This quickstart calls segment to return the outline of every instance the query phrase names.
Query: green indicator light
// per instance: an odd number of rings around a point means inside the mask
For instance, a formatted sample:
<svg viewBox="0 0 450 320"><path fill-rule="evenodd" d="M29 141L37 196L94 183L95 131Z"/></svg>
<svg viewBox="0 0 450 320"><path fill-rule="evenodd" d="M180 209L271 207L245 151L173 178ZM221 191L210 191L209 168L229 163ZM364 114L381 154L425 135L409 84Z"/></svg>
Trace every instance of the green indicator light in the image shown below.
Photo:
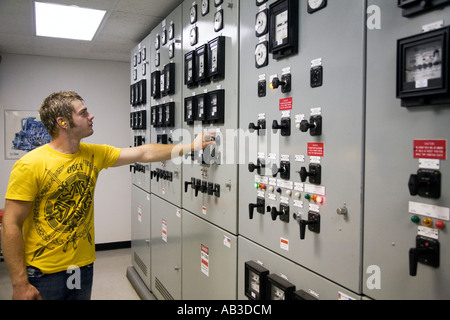
<svg viewBox="0 0 450 320"><path fill-rule="evenodd" d="M420 222L420 218L416 216L413 216L411 219L412 222L416 224L418 224Z"/></svg>

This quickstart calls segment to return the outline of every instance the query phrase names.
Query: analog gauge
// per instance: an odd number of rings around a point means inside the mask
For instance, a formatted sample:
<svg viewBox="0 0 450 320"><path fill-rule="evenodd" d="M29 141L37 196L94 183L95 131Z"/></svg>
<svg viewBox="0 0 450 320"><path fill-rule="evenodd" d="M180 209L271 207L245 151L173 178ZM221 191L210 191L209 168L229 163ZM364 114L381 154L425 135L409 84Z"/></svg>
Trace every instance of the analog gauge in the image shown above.
<svg viewBox="0 0 450 320"><path fill-rule="evenodd" d="M308 13L313 13L327 6L327 1L325 0L308 0Z"/></svg>
<svg viewBox="0 0 450 320"><path fill-rule="evenodd" d="M167 43L167 31L164 29L162 32L161 37L161 41L162 45L166 45Z"/></svg>
<svg viewBox="0 0 450 320"><path fill-rule="evenodd" d="M197 5L195 4L191 7L190 12L190 23L193 24L196 22L197 22Z"/></svg>
<svg viewBox="0 0 450 320"><path fill-rule="evenodd" d="M169 59L173 59L175 55L175 51L174 44L173 42L169 44L169 48L168 52L169 56Z"/></svg>
<svg viewBox="0 0 450 320"><path fill-rule="evenodd" d="M261 68L268 65L268 42L266 41L264 42L262 42L257 45L255 51L255 64L257 68Z"/></svg>
<svg viewBox="0 0 450 320"><path fill-rule="evenodd" d="M415 83L416 88L428 87L430 80L442 78L442 43L439 39L436 41L411 47L405 50L405 62L406 60L405 77L406 83Z"/></svg>
<svg viewBox="0 0 450 320"><path fill-rule="evenodd" d="M255 26L256 36L259 37L267 33L268 31L268 9L265 9L257 14L256 17L256 21Z"/></svg>
<svg viewBox="0 0 450 320"><path fill-rule="evenodd" d="M223 0L216 0L214 1L215 7L216 7L220 6L223 2Z"/></svg>
<svg viewBox="0 0 450 320"><path fill-rule="evenodd" d="M202 16L204 16L208 14L209 12L209 0L202 0L202 7L201 12L202 10Z"/></svg>
<svg viewBox="0 0 450 320"><path fill-rule="evenodd" d="M158 51L155 55L155 67L159 67L160 65L160 54Z"/></svg>
<svg viewBox="0 0 450 320"><path fill-rule="evenodd" d="M217 32L223 29L224 25L223 16L223 8L215 13L214 20L214 30Z"/></svg>
<svg viewBox="0 0 450 320"><path fill-rule="evenodd" d="M169 38L169 40L170 40L174 39L175 33L175 27L173 22L170 23L168 34Z"/></svg>
<svg viewBox="0 0 450 320"><path fill-rule="evenodd" d="M449 40L450 34L450 27L443 28L434 30L398 40L397 47L397 98L402 99L402 106L409 107L424 105L445 104L449 103L450 99L450 84L448 80L448 74L450 73L449 52L450 44Z"/></svg>
<svg viewBox="0 0 450 320"><path fill-rule="evenodd" d="M158 50L160 49L160 35L158 34L156 35L155 44L155 49Z"/></svg>
<svg viewBox="0 0 450 320"><path fill-rule="evenodd" d="M190 32L190 45L193 46L197 44L198 42L198 29L197 27L193 27Z"/></svg>

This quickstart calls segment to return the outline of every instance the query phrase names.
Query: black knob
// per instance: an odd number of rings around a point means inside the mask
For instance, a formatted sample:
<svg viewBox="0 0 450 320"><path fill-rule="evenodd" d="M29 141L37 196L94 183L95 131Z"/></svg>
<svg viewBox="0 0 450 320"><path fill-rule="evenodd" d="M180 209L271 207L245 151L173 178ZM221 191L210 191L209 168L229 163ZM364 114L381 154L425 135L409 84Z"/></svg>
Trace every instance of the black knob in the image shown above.
<svg viewBox="0 0 450 320"><path fill-rule="evenodd" d="M304 220L300 219L299 223L300 227L300 240L305 240L306 226L309 226L309 230L316 233L320 233L320 215L313 212L309 212L308 215L308 220Z"/></svg>
<svg viewBox="0 0 450 320"><path fill-rule="evenodd" d="M254 215L254 209L256 208L260 208L265 206L262 204L249 204L249 219L252 220Z"/></svg>
<svg viewBox="0 0 450 320"><path fill-rule="evenodd" d="M249 129L252 133L254 130L258 130L258 131L262 129L263 128L259 125L255 125L254 123L250 123L248 129L249 127Z"/></svg>
<svg viewBox="0 0 450 320"><path fill-rule="evenodd" d="M271 210L271 216L273 221L275 221L278 216L280 216L284 215L284 212L282 211L277 211L279 210L275 207L272 207Z"/></svg>
<svg viewBox="0 0 450 320"><path fill-rule="evenodd" d="M414 175L411 175L409 180L408 185L410 193L411 196L415 196L418 195L419 191L419 186L420 186L419 182L418 175L412 174Z"/></svg>
<svg viewBox="0 0 450 320"><path fill-rule="evenodd" d="M273 78L272 83L272 88L275 89L279 88L281 85L281 87L286 86L287 82L279 79L280 78L277 77Z"/></svg>
<svg viewBox="0 0 450 320"><path fill-rule="evenodd" d="M288 124L285 122L283 122L280 124L279 125L277 120L274 120L272 125L272 129L275 130L282 129L286 129L288 128Z"/></svg>
<svg viewBox="0 0 450 320"><path fill-rule="evenodd" d="M188 188L189 185L193 185L193 184L192 180L191 182L187 181L183 182L185 183L185 194L187 192Z"/></svg>
<svg viewBox="0 0 450 320"><path fill-rule="evenodd" d="M300 131L302 132L306 132L310 129L312 129L316 127L316 124L314 123L310 124L307 120L303 120L302 122L301 120L300 127Z"/></svg>
<svg viewBox="0 0 450 320"><path fill-rule="evenodd" d="M250 163L249 162L248 167L249 172L254 172L256 168L257 169L261 169L261 165L256 165L252 163Z"/></svg>

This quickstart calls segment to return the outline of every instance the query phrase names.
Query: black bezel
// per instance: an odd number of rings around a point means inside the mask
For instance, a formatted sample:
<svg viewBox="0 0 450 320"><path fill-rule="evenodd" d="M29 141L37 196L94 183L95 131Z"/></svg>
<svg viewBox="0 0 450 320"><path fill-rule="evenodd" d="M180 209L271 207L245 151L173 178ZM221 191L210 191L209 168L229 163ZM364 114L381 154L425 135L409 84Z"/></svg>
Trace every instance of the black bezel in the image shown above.
<svg viewBox="0 0 450 320"><path fill-rule="evenodd" d="M217 123L222 124L224 123L225 109L225 90L221 89L209 92L206 96L205 105L206 120L211 123ZM217 109L214 115L212 115L211 111L212 107L211 100L214 97L212 96L216 96L217 105Z"/></svg>
<svg viewBox="0 0 450 320"><path fill-rule="evenodd" d="M163 127L174 127L175 125L175 102L170 102L163 105L164 111Z"/></svg>
<svg viewBox="0 0 450 320"><path fill-rule="evenodd" d="M256 37L260 37L266 34L267 34L269 27L269 9L266 8L266 9L261 10L256 14L255 19L255 33ZM256 22L258 21L257 19L260 14L265 14L267 19L267 23L265 28L262 32L258 33L256 29Z"/></svg>
<svg viewBox="0 0 450 320"><path fill-rule="evenodd" d="M280 276L276 274L272 274L268 276L267 295L267 299L271 300L272 294L272 287L276 287L284 291L285 295L285 300L293 300L293 293L294 293L296 289L295 285L294 285L285 279Z"/></svg>
<svg viewBox="0 0 450 320"><path fill-rule="evenodd" d="M265 268L261 265L253 261L249 261L245 263L245 286L244 284L245 296L252 300L266 300L267 286L267 278L269 274L269 270ZM259 292L252 290L250 286L250 271L260 276L259 282L260 288Z"/></svg>
<svg viewBox="0 0 450 320"><path fill-rule="evenodd" d="M195 121L195 117L197 112L197 101L194 95L190 97L186 97L184 100L184 121L189 125L193 125ZM190 117L188 115L188 106L187 108L188 102L191 102L192 104L192 113Z"/></svg>
<svg viewBox="0 0 450 320"><path fill-rule="evenodd" d="M319 8L314 9L310 7L309 2L308 2L307 6L307 10L309 14L311 14L320 10L326 7L327 5L327 0L323 0L322 4L318 7Z"/></svg>
<svg viewBox="0 0 450 320"><path fill-rule="evenodd" d="M189 88L193 88L198 86L196 82L196 66L195 51L192 51L185 54L185 85ZM193 63L192 64L192 75L193 76L189 77L189 62Z"/></svg>
<svg viewBox="0 0 450 320"><path fill-rule="evenodd" d="M213 81L220 80L225 78L225 46L226 40L224 36L220 36L208 42L207 68L207 76ZM215 47L217 47L217 62L216 60L217 67L213 69L213 56L212 52Z"/></svg>
<svg viewBox="0 0 450 320"><path fill-rule="evenodd" d="M450 102L449 71L449 43L450 27L446 27L440 29L417 35L398 40L397 45L397 85L396 92L397 98L402 99L402 106L407 107L448 103ZM416 82L406 82L406 66L407 68L406 54L407 50L417 46L439 41L442 47L442 77L438 79L430 79L426 87L416 87Z"/></svg>
<svg viewBox="0 0 450 320"><path fill-rule="evenodd" d="M195 78L197 83L202 84L208 83L210 82L208 76L208 51L207 44L204 44L197 48L195 52ZM200 65L199 61L202 56L203 56L203 72L200 76L199 72L200 70Z"/></svg>
<svg viewBox="0 0 450 320"><path fill-rule="evenodd" d="M273 58L277 60L298 53L299 23L299 0L280 0L270 6L269 29L269 52L273 54ZM276 16L287 10L288 12L288 37L280 44L276 43Z"/></svg>
<svg viewBox="0 0 450 320"><path fill-rule="evenodd" d="M197 109L195 110L196 112L194 115L194 120L197 121L201 121L204 123L206 123L207 108L207 101L206 94L200 94L195 96ZM203 98L203 112L200 116L199 113L199 103Z"/></svg>

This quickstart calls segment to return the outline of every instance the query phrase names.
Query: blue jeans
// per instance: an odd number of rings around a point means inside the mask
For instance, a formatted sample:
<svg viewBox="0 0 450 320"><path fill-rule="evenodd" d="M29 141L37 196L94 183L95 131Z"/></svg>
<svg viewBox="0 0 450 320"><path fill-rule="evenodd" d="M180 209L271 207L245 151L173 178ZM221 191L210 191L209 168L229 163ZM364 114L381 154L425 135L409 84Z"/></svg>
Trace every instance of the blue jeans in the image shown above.
<svg viewBox="0 0 450 320"><path fill-rule="evenodd" d="M90 300L92 291L93 273L93 264L72 271L71 270L50 274L43 274L39 269L28 266L27 269L28 277L30 284L37 288L44 300Z"/></svg>

